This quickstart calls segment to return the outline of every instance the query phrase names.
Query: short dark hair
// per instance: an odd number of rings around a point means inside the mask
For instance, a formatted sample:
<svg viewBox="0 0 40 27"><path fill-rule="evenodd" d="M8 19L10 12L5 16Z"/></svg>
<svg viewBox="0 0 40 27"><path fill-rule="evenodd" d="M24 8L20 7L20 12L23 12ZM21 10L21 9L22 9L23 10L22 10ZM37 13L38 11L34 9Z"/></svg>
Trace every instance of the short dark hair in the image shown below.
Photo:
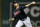
<svg viewBox="0 0 40 27"><path fill-rule="evenodd" d="M18 1L14 1L13 4L18 3L20 3Z"/></svg>

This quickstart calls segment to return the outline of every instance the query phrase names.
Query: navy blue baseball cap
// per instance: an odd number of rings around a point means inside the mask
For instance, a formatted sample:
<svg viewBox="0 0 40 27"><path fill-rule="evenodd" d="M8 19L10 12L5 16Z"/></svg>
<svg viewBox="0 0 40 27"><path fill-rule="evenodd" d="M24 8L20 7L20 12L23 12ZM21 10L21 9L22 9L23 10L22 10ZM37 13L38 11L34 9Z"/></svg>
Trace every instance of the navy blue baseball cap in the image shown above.
<svg viewBox="0 0 40 27"><path fill-rule="evenodd" d="M16 3L20 3L18 1L14 1L13 4Z"/></svg>

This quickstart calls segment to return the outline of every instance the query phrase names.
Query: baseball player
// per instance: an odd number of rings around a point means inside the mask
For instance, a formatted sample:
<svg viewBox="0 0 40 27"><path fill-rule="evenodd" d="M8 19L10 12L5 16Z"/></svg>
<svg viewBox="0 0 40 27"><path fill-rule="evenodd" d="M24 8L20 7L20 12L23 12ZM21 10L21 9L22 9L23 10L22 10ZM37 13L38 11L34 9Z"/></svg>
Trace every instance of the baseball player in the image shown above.
<svg viewBox="0 0 40 27"><path fill-rule="evenodd" d="M20 7L19 4L19 2L15 1L13 3L14 7L16 7L16 9L14 9L13 14L14 15L12 19L8 19L11 21L16 20L14 19L19 19L19 20L15 26L16 27L22 27L23 25L24 23L26 27L32 27L32 25L29 17L25 14L24 9L28 7L33 4L35 4L35 2L33 2L29 4L24 6L25 7Z"/></svg>

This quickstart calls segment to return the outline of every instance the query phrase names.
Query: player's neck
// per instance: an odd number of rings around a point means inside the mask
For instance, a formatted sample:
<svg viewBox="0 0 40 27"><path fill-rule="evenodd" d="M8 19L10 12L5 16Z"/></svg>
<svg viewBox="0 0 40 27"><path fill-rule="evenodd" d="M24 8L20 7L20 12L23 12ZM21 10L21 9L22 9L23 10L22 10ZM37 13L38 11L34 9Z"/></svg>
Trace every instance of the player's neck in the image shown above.
<svg viewBox="0 0 40 27"><path fill-rule="evenodd" d="M16 11L19 7L20 6L16 6Z"/></svg>

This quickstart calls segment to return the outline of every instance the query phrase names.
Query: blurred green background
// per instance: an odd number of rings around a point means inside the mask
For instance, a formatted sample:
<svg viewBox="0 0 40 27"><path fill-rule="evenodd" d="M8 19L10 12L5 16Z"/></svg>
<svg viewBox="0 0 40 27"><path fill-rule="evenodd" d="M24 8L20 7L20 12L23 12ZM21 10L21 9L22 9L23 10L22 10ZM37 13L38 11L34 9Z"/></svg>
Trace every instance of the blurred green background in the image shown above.
<svg viewBox="0 0 40 27"><path fill-rule="evenodd" d="M0 27L1 27L1 0L0 1Z"/></svg>

